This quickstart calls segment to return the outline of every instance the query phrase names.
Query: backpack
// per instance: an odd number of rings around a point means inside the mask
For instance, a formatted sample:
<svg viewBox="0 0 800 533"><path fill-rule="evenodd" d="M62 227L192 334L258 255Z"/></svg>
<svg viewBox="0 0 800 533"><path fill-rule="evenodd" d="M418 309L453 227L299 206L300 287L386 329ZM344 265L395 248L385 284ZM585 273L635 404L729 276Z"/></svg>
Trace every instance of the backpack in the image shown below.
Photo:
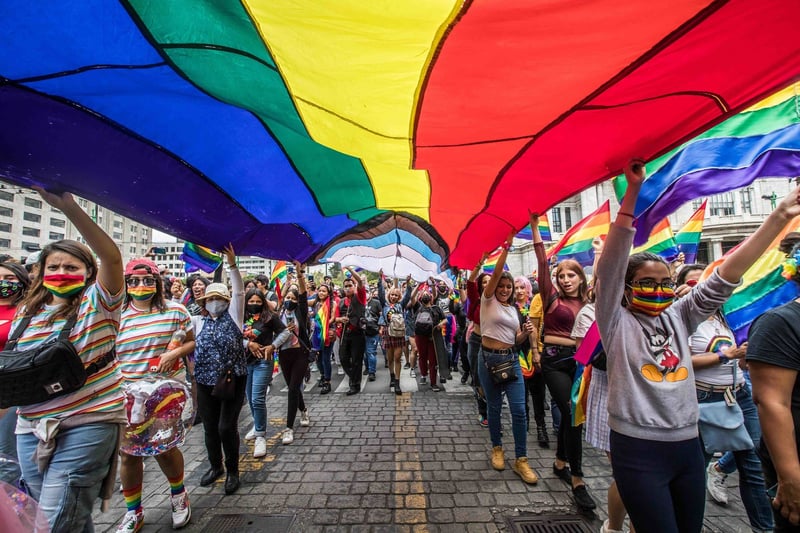
<svg viewBox="0 0 800 533"><path fill-rule="evenodd" d="M396 309L390 311L391 315L389 322L388 332L389 336L394 337L405 337L405 319L402 312Z"/></svg>
<svg viewBox="0 0 800 533"><path fill-rule="evenodd" d="M430 337L432 335L435 324L432 308L430 307L422 307L417 313L414 325L414 329L415 335L426 336Z"/></svg>
<svg viewBox="0 0 800 533"><path fill-rule="evenodd" d="M367 336L373 336L379 334L379 319L375 312L375 305L380 305L371 300L367 304L365 311L365 324L364 331Z"/></svg>

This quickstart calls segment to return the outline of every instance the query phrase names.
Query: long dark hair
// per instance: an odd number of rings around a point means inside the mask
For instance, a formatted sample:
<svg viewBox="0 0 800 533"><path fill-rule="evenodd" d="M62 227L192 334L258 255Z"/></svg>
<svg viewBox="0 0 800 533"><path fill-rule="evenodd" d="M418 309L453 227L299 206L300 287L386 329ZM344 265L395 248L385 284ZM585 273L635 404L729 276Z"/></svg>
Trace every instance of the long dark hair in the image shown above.
<svg viewBox="0 0 800 533"><path fill-rule="evenodd" d="M270 309L267 303L266 297L264 295L258 288L248 290L245 295L245 306L250 305L248 303L253 296L257 296L261 302L261 310L259 313L261 316L261 320L265 321L269 320L271 313ZM246 311L246 315L254 316L252 315Z"/></svg>
<svg viewBox="0 0 800 533"><path fill-rule="evenodd" d="M150 310L155 308L160 312L164 311L166 307L164 285L162 277L160 276L158 272L151 272L151 269L145 265L140 265L135 269L137 274L140 273L144 273L151 274L154 278L156 291L150 302ZM127 309L133 298L129 295L127 282L132 277L129 275L125 275L125 288L126 292L125 297L124 308Z"/></svg>
<svg viewBox="0 0 800 533"><path fill-rule="evenodd" d="M188 290L188 299L187 303L195 303L194 294L192 290L192 286L194 285L195 281L200 280L207 286L211 283L209 280L203 276L199 274L193 274L188 277L186 282L186 286Z"/></svg>
<svg viewBox="0 0 800 533"><path fill-rule="evenodd" d="M509 298L506 302L502 302L500 303L513 304L515 303L515 299L514 295L515 291L514 286L514 278L510 272L504 271L498 280L497 285L495 289L495 295L498 288L499 288L500 283L504 278L510 281L512 289ZM479 288L480 291L480 285Z"/></svg>
<svg viewBox="0 0 800 533"><path fill-rule="evenodd" d="M50 243L43 248L38 262L40 274L36 278L30 290L20 305L24 306L23 316L33 316L46 304L52 301L53 295L43 286L43 279L46 271L45 266L49 255L57 252L61 252L71 255L83 263L87 267L86 288L94 283L97 276L97 265L90 248L76 241L66 239ZM84 290L68 298L68 303L60 308L47 319L50 326L56 319L69 317L78 310Z"/></svg>
<svg viewBox="0 0 800 533"><path fill-rule="evenodd" d="M0 263L0 268L4 268L12 272L16 276L18 281L22 284L22 289L15 297L13 304L16 305L24 298L31 285L30 277L26 269L18 263L6 262Z"/></svg>

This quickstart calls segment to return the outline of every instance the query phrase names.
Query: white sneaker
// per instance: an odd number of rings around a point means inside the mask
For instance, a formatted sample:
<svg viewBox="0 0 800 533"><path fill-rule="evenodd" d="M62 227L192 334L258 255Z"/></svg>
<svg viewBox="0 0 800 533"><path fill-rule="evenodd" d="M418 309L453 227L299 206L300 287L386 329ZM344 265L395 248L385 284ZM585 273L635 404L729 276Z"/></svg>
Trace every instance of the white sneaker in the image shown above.
<svg viewBox="0 0 800 533"><path fill-rule="evenodd" d="M247 433L244 438L247 441L251 441L256 439L255 429L254 425Z"/></svg>
<svg viewBox="0 0 800 533"><path fill-rule="evenodd" d="M728 475L719 471L714 467L718 464L715 461L709 464L707 471L707 489L713 500L720 504L725 505L728 503L728 499L727 490L725 484L727 476Z"/></svg>
<svg viewBox="0 0 800 533"><path fill-rule="evenodd" d="M410 370L410 377L415 378L416 378L417 375L415 370L416 369L412 368Z"/></svg>
<svg viewBox="0 0 800 533"><path fill-rule="evenodd" d="M171 496L172 514L172 519L173 529L178 529L184 527L191 520L191 509L187 492L185 490L181 493Z"/></svg>
<svg viewBox="0 0 800 533"><path fill-rule="evenodd" d="M312 366L310 370L312 372L317 372L318 370L319 369L315 366Z"/></svg>
<svg viewBox="0 0 800 533"><path fill-rule="evenodd" d="M253 457L256 458L264 457L266 454L267 441L264 437L258 436L260 437L256 437L255 442Z"/></svg>
<svg viewBox="0 0 800 533"><path fill-rule="evenodd" d="M121 532L128 533L133 533L137 532L142 528L144 521L143 512L127 511L116 531L119 533Z"/></svg>
<svg viewBox="0 0 800 533"><path fill-rule="evenodd" d="M344 369L340 366L339 365L337 372L338 375L343 375L345 374Z"/></svg>
<svg viewBox="0 0 800 533"><path fill-rule="evenodd" d="M301 411L300 416L300 426L305 427L311 426L310 425L310 418L308 414L308 410L304 410L306 411Z"/></svg>
<svg viewBox="0 0 800 533"><path fill-rule="evenodd" d="M601 527L600 532L601 533L623 533L623 530L617 530L611 529L608 527L609 523L609 519L606 519Z"/></svg>
<svg viewBox="0 0 800 533"><path fill-rule="evenodd" d="M289 428L287 428L284 432L282 438L282 444L287 445L293 443L294 439L293 434L293 430Z"/></svg>

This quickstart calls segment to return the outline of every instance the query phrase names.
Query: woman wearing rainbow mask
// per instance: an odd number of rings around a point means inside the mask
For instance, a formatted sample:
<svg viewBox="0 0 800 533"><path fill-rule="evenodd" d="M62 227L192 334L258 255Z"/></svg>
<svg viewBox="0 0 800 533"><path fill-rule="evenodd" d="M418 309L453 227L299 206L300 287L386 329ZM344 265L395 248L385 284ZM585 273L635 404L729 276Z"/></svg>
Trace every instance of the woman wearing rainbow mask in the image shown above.
<svg viewBox="0 0 800 533"><path fill-rule="evenodd" d="M162 280L158 267L151 259L138 258L130 261L125 267L126 299L122 313L117 341L117 353L124 379L129 382L152 375L153 368L161 376L186 382L186 372L183 359L193 352L195 345L190 314L183 305L167 300ZM117 531L134 532L140 529L145 519L141 504L143 473L143 457L121 452L121 480L127 511ZM172 524L175 529L185 526L191 517L188 495L184 486L184 458L179 449L175 447L155 456L156 461L169 482L172 511ZM182 331L185 338L181 344L172 340Z"/></svg>
<svg viewBox="0 0 800 533"><path fill-rule="evenodd" d="M92 531L91 513L95 498L110 499L114 486L119 428L126 421L120 384L122 379L114 353L114 348L124 293L122 261L118 247L76 203L70 193L55 194L36 189L46 202L66 215L90 247L71 240L56 241L44 247L38 262L41 273L20 306L21 311L12 326L12 331L20 324L22 317L31 317L17 345L19 351L33 348L58 336L71 318L76 319L68 337L85 365L95 364L95 370L80 389L44 402L20 407L16 431L18 454L23 479L48 524L40 524L38 529L57 531ZM99 267L92 252L96 254L100 262Z"/></svg>

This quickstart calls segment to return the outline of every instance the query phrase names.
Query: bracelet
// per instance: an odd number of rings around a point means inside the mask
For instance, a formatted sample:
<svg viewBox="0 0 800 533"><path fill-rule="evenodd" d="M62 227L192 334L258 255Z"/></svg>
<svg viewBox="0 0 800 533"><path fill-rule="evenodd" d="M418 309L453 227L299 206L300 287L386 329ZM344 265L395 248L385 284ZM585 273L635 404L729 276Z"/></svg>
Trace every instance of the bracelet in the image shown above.
<svg viewBox="0 0 800 533"><path fill-rule="evenodd" d="M719 360L720 364L725 364L731 361L731 359L723 355L718 355Z"/></svg>
<svg viewBox="0 0 800 533"><path fill-rule="evenodd" d="M631 213L620 211L617 214L617 216L627 216L633 219L635 219L635 216Z"/></svg>

